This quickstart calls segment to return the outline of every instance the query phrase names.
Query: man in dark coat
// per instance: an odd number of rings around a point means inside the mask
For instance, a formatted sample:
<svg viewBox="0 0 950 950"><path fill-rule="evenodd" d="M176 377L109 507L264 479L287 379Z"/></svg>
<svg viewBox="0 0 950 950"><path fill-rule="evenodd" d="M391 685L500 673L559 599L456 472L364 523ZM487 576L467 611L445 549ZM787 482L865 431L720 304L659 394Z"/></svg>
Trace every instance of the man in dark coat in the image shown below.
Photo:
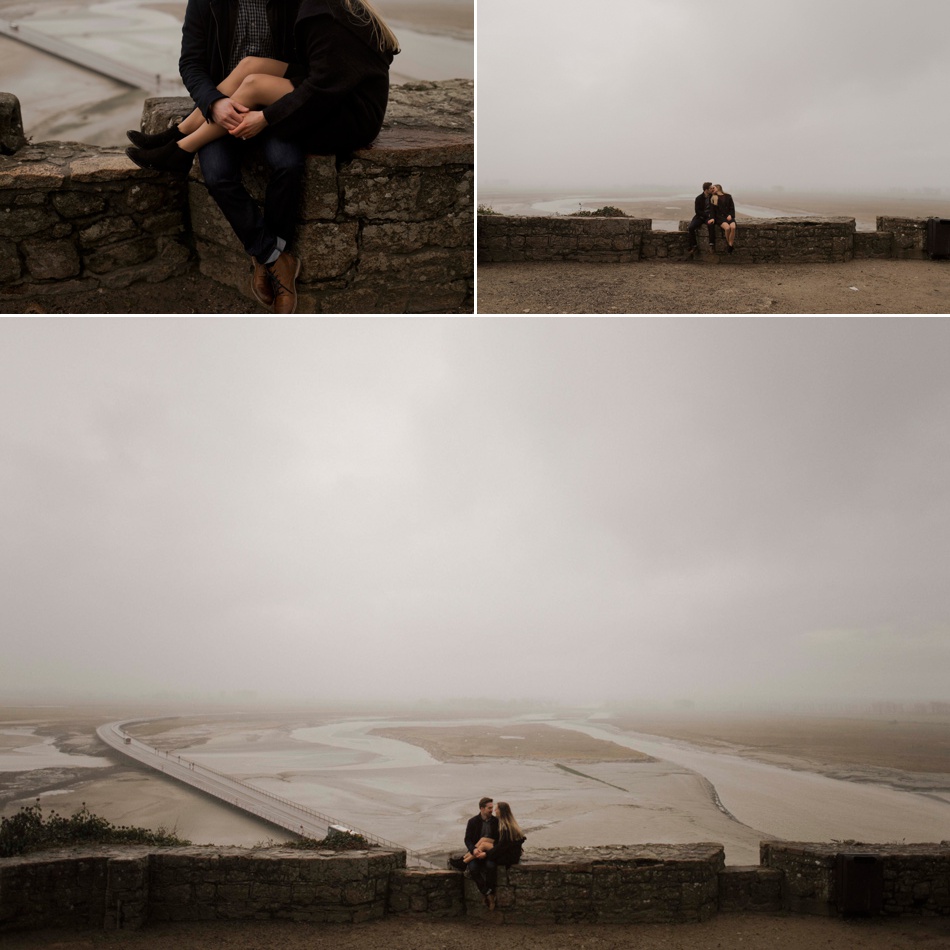
<svg viewBox="0 0 950 950"><path fill-rule="evenodd" d="M688 255L691 259L698 249L696 231L702 225L706 222L710 246L715 249L716 237L716 228L714 224L707 224L707 206L712 193L713 183L705 181L702 193L697 196L694 201L694 215L688 227Z"/></svg>
<svg viewBox="0 0 950 950"><path fill-rule="evenodd" d="M266 307L274 303L273 282L265 266L269 264L286 285L297 275L281 271L299 269L299 264L285 248L292 243L302 192L306 156L303 146L266 130L254 139L271 171L266 191L263 213L243 186L241 169L250 145L229 134L200 148L199 161L206 186L255 263L253 287L256 296ZM179 71L188 92L207 119L230 131L238 125L247 108L231 100L215 87L245 56L260 56L287 62L292 59L294 26L300 0L188 0L183 28Z"/></svg>
<svg viewBox="0 0 950 950"><path fill-rule="evenodd" d="M475 854L477 844L480 839L486 837L497 841L499 832L498 819L493 816L493 799L489 797L484 797L479 800L479 812L467 822L464 839L466 854ZM465 871L467 866L462 857L450 858L449 864L453 868L460 871Z"/></svg>

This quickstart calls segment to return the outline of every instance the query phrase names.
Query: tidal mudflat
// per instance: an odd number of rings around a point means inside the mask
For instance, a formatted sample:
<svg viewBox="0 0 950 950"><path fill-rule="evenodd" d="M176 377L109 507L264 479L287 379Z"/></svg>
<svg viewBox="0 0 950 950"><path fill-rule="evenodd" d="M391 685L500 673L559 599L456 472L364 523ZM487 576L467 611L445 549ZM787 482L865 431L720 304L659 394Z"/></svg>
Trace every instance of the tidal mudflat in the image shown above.
<svg viewBox="0 0 950 950"><path fill-rule="evenodd" d="M789 739L789 763L776 763L781 747L737 746L695 724L689 740L661 738L656 722L637 728L637 717L613 720L550 716L454 720L377 718L336 720L320 714L254 711L228 716L207 712L176 718L156 708L149 719L128 728L142 740L291 799L437 859L460 846L462 826L483 793L510 802L534 846L618 844L712 840L724 843L729 864L757 863L759 841L764 838L885 841L944 840L950 823L950 775L941 772L942 731L908 721L923 756L931 749L929 786L920 791L918 773L850 762L847 777L831 777L826 765L801 758L801 746ZM93 731L103 721L147 713L112 708L99 710L0 710L0 729L41 741L48 739L74 764L34 768L25 745L5 750L3 762L20 755L23 769L0 772L0 802L4 815L40 796L43 806L67 813L83 803L110 820L173 828L192 841L249 844L286 838L284 833L124 761L98 744ZM836 740L844 750L859 729L855 720L841 719ZM112 764L91 766L79 756L90 756ZM821 728L834 730L835 719Z"/></svg>

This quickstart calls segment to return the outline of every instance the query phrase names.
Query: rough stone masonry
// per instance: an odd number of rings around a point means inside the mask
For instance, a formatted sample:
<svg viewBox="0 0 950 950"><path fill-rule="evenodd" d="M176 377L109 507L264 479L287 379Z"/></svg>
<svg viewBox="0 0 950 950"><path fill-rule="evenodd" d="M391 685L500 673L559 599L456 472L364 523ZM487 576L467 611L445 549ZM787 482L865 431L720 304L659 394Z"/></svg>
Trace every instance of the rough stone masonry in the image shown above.
<svg viewBox="0 0 950 950"><path fill-rule="evenodd" d="M332 156L309 156L297 246L302 260L299 312L467 312L472 309L474 280L474 85L469 79L394 85L385 125L375 144L342 161ZM161 282L189 267L249 294L248 258L204 187L197 163L187 183L134 167L121 149L60 142L28 143L24 136L18 100L6 92L0 96L0 296L40 295L68 290L122 288L135 281L153 282L159 295ZM188 99L149 99L141 123L147 132L163 129L192 108ZM264 168L252 162L245 175L251 194L261 195L266 181Z"/></svg>

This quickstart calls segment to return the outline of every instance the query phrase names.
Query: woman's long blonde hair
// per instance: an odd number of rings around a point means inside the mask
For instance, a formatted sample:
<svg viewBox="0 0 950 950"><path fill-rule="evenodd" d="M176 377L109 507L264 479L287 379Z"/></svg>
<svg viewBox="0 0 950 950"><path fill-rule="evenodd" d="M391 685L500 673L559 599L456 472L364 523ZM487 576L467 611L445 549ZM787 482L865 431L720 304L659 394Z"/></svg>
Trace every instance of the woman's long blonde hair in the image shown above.
<svg viewBox="0 0 950 950"><path fill-rule="evenodd" d="M508 803L499 801L497 805L499 825L499 836L507 835L510 840L516 841L525 837L524 833L513 816L511 809Z"/></svg>
<svg viewBox="0 0 950 950"><path fill-rule="evenodd" d="M369 0L342 0L343 5L350 14L357 20L363 23L370 23L374 36L381 50L390 52L394 54L399 52L399 44L395 35L385 22Z"/></svg>

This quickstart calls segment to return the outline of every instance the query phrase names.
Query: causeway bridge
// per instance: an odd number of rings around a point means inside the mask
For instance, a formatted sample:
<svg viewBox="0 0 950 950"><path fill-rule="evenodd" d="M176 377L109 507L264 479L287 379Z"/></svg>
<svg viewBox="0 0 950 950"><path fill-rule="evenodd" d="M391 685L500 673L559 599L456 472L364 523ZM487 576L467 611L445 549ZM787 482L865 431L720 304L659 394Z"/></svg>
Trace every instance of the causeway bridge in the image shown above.
<svg viewBox="0 0 950 950"><path fill-rule="evenodd" d="M138 762L296 835L319 840L326 836L331 826L360 834L369 841L385 848L407 852L407 865L432 868L436 867L416 853L398 844L296 803L209 768L173 752L159 750L128 734L125 727L145 720L135 719L107 723L97 729L98 737L114 750Z"/></svg>
<svg viewBox="0 0 950 950"><path fill-rule="evenodd" d="M184 95L184 88L178 76L169 77L110 57L83 47L20 22L0 18L0 34L99 74L134 88L138 88L151 95Z"/></svg>

